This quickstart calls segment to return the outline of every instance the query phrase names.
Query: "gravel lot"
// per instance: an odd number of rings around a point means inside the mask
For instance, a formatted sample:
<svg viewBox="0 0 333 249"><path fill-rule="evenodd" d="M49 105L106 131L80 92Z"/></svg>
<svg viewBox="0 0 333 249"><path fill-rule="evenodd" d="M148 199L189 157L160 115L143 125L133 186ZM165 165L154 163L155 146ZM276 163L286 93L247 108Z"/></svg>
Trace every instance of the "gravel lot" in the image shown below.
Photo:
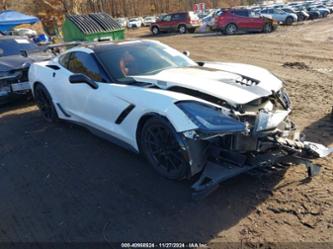
<svg viewBox="0 0 333 249"><path fill-rule="evenodd" d="M248 242L333 242L333 156L318 161L322 166L322 173L311 181L305 180L306 174L304 167L292 167L285 172L252 176L244 175L223 183L219 190L202 202L196 203L190 200L190 182L172 182L159 177L142 158L94 136L84 129L67 123L45 124L33 103L18 103L0 109L0 241L29 242L50 242L73 241L77 242L130 241L192 241L205 242L217 248L221 245L215 242L243 241ZM293 119L311 140L333 146L333 121L330 114L333 102L333 17L326 19L280 28L272 34L258 34L227 36L212 34L165 35L155 38L180 50L189 50L193 58L199 60L218 60L253 64L267 68L283 79L290 94L294 105ZM129 37L151 38L147 29L127 32Z"/></svg>

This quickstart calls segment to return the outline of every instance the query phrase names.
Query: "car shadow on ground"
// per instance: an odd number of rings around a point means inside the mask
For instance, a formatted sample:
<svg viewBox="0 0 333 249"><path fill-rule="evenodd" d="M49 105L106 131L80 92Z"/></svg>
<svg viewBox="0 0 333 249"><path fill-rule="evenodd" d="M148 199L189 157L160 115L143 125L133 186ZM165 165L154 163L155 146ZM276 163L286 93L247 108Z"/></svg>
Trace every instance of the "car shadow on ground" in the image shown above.
<svg viewBox="0 0 333 249"><path fill-rule="evenodd" d="M198 33L192 37L195 38L201 38L212 37L214 36L227 38L229 37L240 36L244 36L259 35L261 34L268 35L270 34L260 32L249 32L239 33L232 35L227 35L220 32L207 32L205 33ZM269 33L271 34L273 33Z"/></svg>
<svg viewBox="0 0 333 249"><path fill-rule="evenodd" d="M240 33L233 35L227 35L223 34L220 32L203 32L201 33L187 34L169 33L162 33L158 35L155 36L149 33L138 36L138 37L143 38L159 38L177 36L188 36L192 38L196 38L215 37L226 37L241 36L254 35L263 34L259 32L244 33ZM266 35L268 35L267 33Z"/></svg>
<svg viewBox="0 0 333 249"><path fill-rule="evenodd" d="M34 105L34 102L30 99L22 98L24 99L18 99L11 101L7 103L4 103L0 104L0 114L3 113L27 107L30 107Z"/></svg>
<svg viewBox="0 0 333 249"><path fill-rule="evenodd" d="M42 241L46 242L63 241L95 242L154 241L186 241L207 242L214 238L221 232L231 227L256 210L256 207L270 196L274 188L284 176L284 172L268 175L242 175L222 184L220 188L206 199L200 202L191 201L190 181L175 182L167 180L157 175L149 165L139 156L94 136L84 129L67 123L49 124L42 120L38 111L33 110L27 113L5 115L0 123L0 193L1 197L0 208L0 241Z"/></svg>
<svg viewBox="0 0 333 249"><path fill-rule="evenodd" d="M193 34L181 34L174 32L175 33L171 32L165 32L164 34L164 32L157 35L153 35L153 34L149 32L149 34L147 31L147 33L137 36L137 37L145 39L146 38L161 38L166 37L183 36L193 36Z"/></svg>
<svg viewBox="0 0 333 249"><path fill-rule="evenodd" d="M333 114L330 113L328 114L322 118L314 122L310 125L303 130L305 131L303 131L306 136L306 140L324 144L324 145L329 146L333 144Z"/></svg>

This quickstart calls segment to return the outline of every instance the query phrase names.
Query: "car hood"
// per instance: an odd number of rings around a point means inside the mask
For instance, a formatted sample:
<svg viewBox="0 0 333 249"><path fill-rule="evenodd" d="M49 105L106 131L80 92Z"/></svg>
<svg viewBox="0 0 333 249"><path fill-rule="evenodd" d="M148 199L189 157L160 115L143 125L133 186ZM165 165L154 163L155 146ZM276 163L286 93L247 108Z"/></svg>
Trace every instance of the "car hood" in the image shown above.
<svg viewBox="0 0 333 249"><path fill-rule="evenodd" d="M160 88L165 89L171 89L174 87L179 87L193 90L207 94L226 101L232 105L246 104L254 100L264 97L270 96L274 92L279 91L282 87L282 82L268 71L262 68L250 65L231 63L205 63L203 67L173 68L164 70L161 72L154 75L131 76L137 81L154 84Z"/></svg>
<svg viewBox="0 0 333 249"><path fill-rule="evenodd" d="M40 61L47 60L51 59L52 55L48 53L33 53L28 55L28 57L27 57L20 55L4 56L0 57L0 72L5 72L13 70L15 70L23 68L28 67L34 62Z"/></svg>

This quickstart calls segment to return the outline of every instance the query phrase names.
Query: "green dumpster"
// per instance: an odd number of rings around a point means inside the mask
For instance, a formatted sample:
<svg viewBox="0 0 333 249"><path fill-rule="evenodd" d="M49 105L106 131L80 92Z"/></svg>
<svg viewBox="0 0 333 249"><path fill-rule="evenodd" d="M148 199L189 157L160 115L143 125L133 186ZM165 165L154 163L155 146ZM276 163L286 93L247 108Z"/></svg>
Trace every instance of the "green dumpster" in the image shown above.
<svg viewBox="0 0 333 249"><path fill-rule="evenodd" d="M125 37L124 30L111 16L105 13L94 13L86 15L66 15L62 28L63 36L65 42L76 41L89 41L87 42L106 40L124 40Z"/></svg>

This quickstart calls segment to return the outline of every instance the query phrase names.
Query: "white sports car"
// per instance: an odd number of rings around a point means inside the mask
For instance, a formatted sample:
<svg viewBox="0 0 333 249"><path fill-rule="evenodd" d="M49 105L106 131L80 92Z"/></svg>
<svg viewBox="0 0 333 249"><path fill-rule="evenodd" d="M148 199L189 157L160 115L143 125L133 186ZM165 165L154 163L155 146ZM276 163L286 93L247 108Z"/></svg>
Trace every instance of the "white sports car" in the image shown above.
<svg viewBox="0 0 333 249"><path fill-rule="evenodd" d="M201 177L193 186L195 198L200 198L211 192L224 180L258 167L269 167L282 162L298 161L305 163L311 175L317 174L318 168L308 160L329 155L333 151L323 145L307 142L296 131L295 126L288 117L291 111L291 105L288 96L284 90L282 81L267 70L255 66L232 63L204 62L195 62L182 53L157 41L142 40L113 43L105 42L80 45L49 61L36 63L30 67L29 77L36 102L46 120L51 122L60 119L67 120L86 127L96 134L137 152L141 152L160 174L170 179L179 179L190 178L201 173Z"/></svg>

